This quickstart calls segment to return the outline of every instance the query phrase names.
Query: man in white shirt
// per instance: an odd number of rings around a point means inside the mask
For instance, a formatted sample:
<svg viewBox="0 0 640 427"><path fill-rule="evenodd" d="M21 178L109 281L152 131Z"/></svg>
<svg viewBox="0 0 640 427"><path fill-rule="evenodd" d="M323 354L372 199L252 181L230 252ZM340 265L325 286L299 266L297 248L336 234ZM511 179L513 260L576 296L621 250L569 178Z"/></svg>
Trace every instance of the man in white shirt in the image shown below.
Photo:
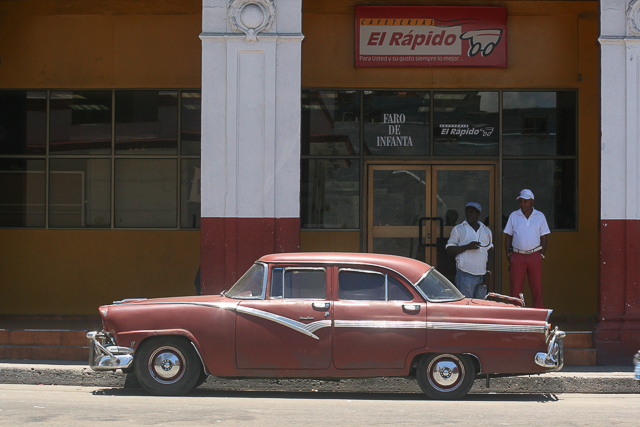
<svg viewBox="0 0 640 427"><path fill-rule="evenodd" d="M491 272L490 267L493 263L493 253L492 234L490 229L478 221L482 208L480 204L473 202L468 202L465 209L466 220L452 228L450 237L446 246L447 254L456 258L456 286L467 298L484 298L487 293L487 280Z"/></svg>
<svg viewBox="0 0 640 427"><path fill-rule="evenodd" d="M527 276L533 300L533 308L543 308L542 283L542 264L547 248L547 236L550 232L545 215L541 212L534 209L534 196L530 189L523 189L517 199L520 209L511 213L504 231L505 235L505 246L507 250L507 259L510 264L510 287L512 296L518 297L523 291L525 276Z"/></svg>

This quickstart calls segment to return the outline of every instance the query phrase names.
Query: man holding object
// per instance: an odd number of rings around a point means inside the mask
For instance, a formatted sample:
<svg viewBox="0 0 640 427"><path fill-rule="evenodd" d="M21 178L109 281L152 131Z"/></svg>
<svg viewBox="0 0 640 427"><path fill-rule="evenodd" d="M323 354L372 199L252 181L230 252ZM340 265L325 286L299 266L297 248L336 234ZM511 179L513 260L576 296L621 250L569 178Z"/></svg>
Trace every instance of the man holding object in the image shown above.
<svg viewBox="0 0 640 427"><path fill-rule="evenodd" d="M468 202L465 208L466 220L453 228L446 247L448 256L455 256L456 262L456 272L455 283L457 288L468 298L476 298L483 299L487 294L487 285L488 277L491 273L490 267L493 263L493 253L492 234L489 228L478 221L482 210L480 203Z"/></svg>
<svg viewBox="0 0 640 427"><path fill-rule="evenodd" d="M535 308L543 308L542 281L542 264L547 248L547 236L550 232L544 213L534 209L534 196L531 190L523 189L517 199L520 209L511 213L504 231L505 235L505 246L507 250L507 259L510 264L510 282L511 296L518 297L523 291L525 276L527 276Z"/></svg>

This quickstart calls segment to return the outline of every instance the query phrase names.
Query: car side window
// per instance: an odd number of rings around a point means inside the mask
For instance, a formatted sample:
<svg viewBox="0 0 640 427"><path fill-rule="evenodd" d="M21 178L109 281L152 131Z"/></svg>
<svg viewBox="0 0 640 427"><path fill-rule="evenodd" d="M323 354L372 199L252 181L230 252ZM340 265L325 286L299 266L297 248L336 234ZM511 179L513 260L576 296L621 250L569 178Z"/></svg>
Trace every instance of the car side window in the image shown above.
<svg viewBox="0 0 640 427"><path fill-rule="evenodd" d="M413 300L413 296L409 290L396 279L390 276L387 276L388 280L388 301L409 301Z"/></svg>
<svg viewBox="0 0 640 427"><path fill-rule="evenodd" d="M341 269L339 273L339 300L346 300L390 301L409 301L413 299L412 295L399 281L392 277L383 273L374 271L349 269Z"/></svg>
<svg viewBox="0 0 640 427"><path fill-rule="evenodd" d="M326 271L322 268L279 268L272 268L271 279L271 298L297 299L326 299Z"/></svg>

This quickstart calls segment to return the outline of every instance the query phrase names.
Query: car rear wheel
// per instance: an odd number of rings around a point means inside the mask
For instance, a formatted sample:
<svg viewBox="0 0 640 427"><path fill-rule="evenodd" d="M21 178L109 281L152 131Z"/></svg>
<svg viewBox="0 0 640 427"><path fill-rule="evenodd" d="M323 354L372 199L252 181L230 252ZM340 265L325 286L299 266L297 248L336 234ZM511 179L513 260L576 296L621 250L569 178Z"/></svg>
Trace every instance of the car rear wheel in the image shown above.
<svg viewBox="0 0 640 427"><path fill-rule="evenodd" d="M195 387L203 372L203 367L195 351L189 341L181 337L155 337L144 341L136 352L135 359L135 370L138 381L145 390L154 395L184 395Z"/></svg>
<svg viewBox="0 0 640 427"><path fill-rule="evenodd" d="M424 356L419 363L417 371L417 379L420 386L424 393L429 397L433 399L446 400L459 399L465 396L471 388L475 379L475 368L469 357L465 355L453 354L435 354Z"/></svg>

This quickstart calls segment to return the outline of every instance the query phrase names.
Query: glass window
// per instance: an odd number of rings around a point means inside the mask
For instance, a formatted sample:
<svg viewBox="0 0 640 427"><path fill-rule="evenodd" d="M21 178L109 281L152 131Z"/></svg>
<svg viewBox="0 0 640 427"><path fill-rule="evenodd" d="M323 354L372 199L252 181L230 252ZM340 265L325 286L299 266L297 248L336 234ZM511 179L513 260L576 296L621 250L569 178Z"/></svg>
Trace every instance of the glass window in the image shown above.
<svg viewBox="0 0 640 427"><path fill-rule="evenodd" d="M408 226L417 225L422 212L426 211L426 170L395 169L393 170L374 170L373 175L374 185L373 226Z"/></svg>
<svg viewBox="0 0 640 427"><path fill-rule="evenodd" d="M46 91L38 91L0 90L0 155L32 155L45 154L46 130Z"/></svg>
<svg viewBox="0 0 640 427"><path fill-rule="evenodd" d="M360 178L359 161L350 159L303 159L301 167L301 228L338 229L359 228L359 209L360 203L359 182Z"/></svg>
<svg viewBox="0 0 640 427"><path fill-rule="evenodd" d="M177 162L173 159L117 159L115 165L115 227L122 227L159 228L176 227L177 223L177 200Z"/></svg>
<svg viewBox="0 0 640 427"><path fill-rule="evenodd" d="M363 101L365 155L413 156L418 155L424 156L429 154L429 138L430 96L429 92L397 91L365 91Z"/></svg>
<svg viewBox="0 0 640 427"><path fill-rule="evenodd" d="M463 299L464 297L454 285L436 270L432 268L427 275L420 280L416 285L428 300L434 302L439 302L457 300Z"/></svg>
<svg viewBox="0 0 640 427"><path fill-rule="evenodd" d="M201 155L201 91L183 91L181 95L182 106L181 107L181 155Z"/></svg>
<svg viewBox="0 0 640 427"><path fill-rule="evenodd" d="M0 159L0 227L45 227L45 160L9 159Z"/></svg>
<svg viewBox="0 0 640 427"><path fill-rule="evenodd" d="M271 287L271 298L298 299L326 299L326 273L324 269L296 268L274 268L272 272Z"/></svg>
<svg viewBox="0 0 640 427"><path fill-rule="evenodd" d="M385 288L386 275L376 272L355 271L347 270L341 270L339 273L339 300L357 300L380 301L386 301Z"/></svg>
<svg viewBox="0 0 640 427"><path fill-rule="evenodd" d="M576 229L576 161L572 159L564 160L538 160L524 159L522 160L504 160L503 165L503 188L502 201L503 209L502 216L503 228L505 227L510 213L518 209L517 196L522 189L527 188L534 192L535 202L534 208L545 214L550 229Z"/></svg>
<svg viewBox="0 0 640 427"><path fill-rule="evenodd" d="M181 159L181 228L200 228L201 210L201 159Z"/></svg>
<svg viewBox="0 0 640 427"><path fill-rule="evenodd" d="M404 285L394 278L387 275L387 300L392 301L410 301L414 299L411 293Z"/></svg>
<svg viewBox="0 0 640 427"><path fill-rule="evenodd" d="M227 298L250 299L258 299L264 297L264 279L265 273L263 264L256 263L233 285L231 289L224 294Z"/></svg>
<svg viewBox="0 0 640 427"><path fill-rule="evenodd" d="M304 90L302 94L302 155L359 155L360 129L360 104L359 91L314 91Z"/></svg>
<svg viewBox="0 0 640 427"><path fill-rule="evenodd" d="M363 270L358 270L344 269L339 271L339 299L344 300L392 301L409 301L413 299L411 294L399 281L394 278L379 272Z"/></svg>
<svg viewBox="0 0 640 427"><path fill-rule="evenodd" d="M51 159L50 164L49 178L50 182L49 195L49 227L92 227L99 228L110 227L110 187L111 163L109 159Z"/></svg>
<svg viewBox="0 0 640 427"><path fill-rule="evenodd" d="M496 156L499 152L499 92L435 92L433 109L434 125L434 154L440 156Z"/></svg>
<svg viewBox="0 0 640 427"><path fill-rule="evenodd" d="M158 91L148 90L118 90L115 95L115 134L116 154L177 154L178 136L178 92L169 90Z"/></svg>
<svg viewBox="0 0 640 427"><path fill-rule="evenodd" d="M112 111L111 107L112 99L111 91L104 90L100 91L51 91L50 110L50 153L79 154L111 154Z"/></svg>
<svg viewBox="0 0 640 427"><path fill-rule="evenodd" d="M532 156L551 155L576 155L576 132L577 120L576 93L572 91L560 91L556 92L503 92L503 155L528 155Z"/></svg>

